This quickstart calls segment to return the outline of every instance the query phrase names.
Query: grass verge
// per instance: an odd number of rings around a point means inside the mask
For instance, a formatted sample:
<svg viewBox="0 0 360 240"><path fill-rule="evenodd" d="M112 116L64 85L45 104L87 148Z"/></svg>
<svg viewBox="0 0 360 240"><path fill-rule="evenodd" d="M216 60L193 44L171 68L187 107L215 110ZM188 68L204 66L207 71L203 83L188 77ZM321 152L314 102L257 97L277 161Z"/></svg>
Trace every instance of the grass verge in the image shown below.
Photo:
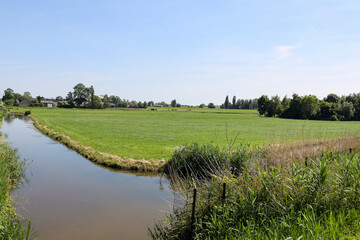
<svg viewBox="0 0 360 240"><path fill-rule="evenodd" d="M20 217L15 212L10 195L11 190L20 184L24 177L23 173L25 166L25 162L19 160L19 156L17 155L16 151L12 149L7 145L3 143L0 143L0 240L24 240L30 239L30 232L31 224L23 222Z"/></svg>

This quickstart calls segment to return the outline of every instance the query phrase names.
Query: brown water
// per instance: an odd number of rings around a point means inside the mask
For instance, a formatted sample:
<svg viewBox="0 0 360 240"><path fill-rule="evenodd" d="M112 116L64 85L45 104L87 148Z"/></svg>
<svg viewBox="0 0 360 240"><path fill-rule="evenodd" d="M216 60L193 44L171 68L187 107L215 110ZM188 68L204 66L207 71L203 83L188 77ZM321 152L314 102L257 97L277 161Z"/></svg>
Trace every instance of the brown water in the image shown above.
<svg viewBox="0 0 360 240"><path fill-rule="evenodd" d="M32 160L31 166L27 171L26 176L31 181L17 190L13 194L14 199L22 205L17 207L17 212L27 219L31 219L38 240L59 240L74 239L78 240L119 239L147 239L147 227L153 225L155 220L162 219L171 208L166 200L172 201L172 194L169 190L169 182L156 175L144 176L140 174L136 175L108 169L99 166L87 160L75 152L43 135L33 127L31 120L23 117L10 117L3 120L1 132L5 134L5 141L10 142L18 151L21 157Z"/></svg>

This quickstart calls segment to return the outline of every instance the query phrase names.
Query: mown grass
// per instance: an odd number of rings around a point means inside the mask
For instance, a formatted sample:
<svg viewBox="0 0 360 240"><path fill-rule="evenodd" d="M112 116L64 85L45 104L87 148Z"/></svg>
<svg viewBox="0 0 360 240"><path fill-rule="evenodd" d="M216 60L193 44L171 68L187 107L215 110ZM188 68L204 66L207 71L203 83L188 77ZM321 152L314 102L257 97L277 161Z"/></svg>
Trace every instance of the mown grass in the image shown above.
<svg viewBox="0 0 360 240"><path fill-rule="evenodd" d="M196 174L187 176L194 181L184 181L198 187L196 204L195 221L192 225L191 217L193 196L191 190L183 192L185 207L175 208L173 213L166 219L156 224L149 232L152 239L310 239L360 239L360 151L350 153L337 151L332 153L324 152L313 158L308 158L301 161L282 163L270 163L260 158L255 159L250 155L245 155L242 159L243 166L240 172L233 174L225 167L222 171L212 172L212 180L197 179ZM211 156L203 149L206 148L213 153L212 147L206 146L193 146L191 151L183 149L175 154L187 156L191 152L194 158L212 162L215 155ZM223 183L227 183L225 199L223 197ZM185 183L175 176L174 182Z"/></svg>
<svg viewBox="0 0 360 240"><path fill-rule="evenodd" d="M94 150L119 156L125 159L145 159L150 160L169 159L175 147L194 142L203 143L211 143L224 147L227 143L226 132L229 138L240 132L241 139L249 143L262 144L266 142L277 143L285 141L315 138L325 138L358 133L360 129L359 122L338 122L295 120L259 117L256 111L250 110L236 110L220 112L170 111L130 110L121 110L117 109L105 110L65 109L31 108L32 115L38 119L40 124L68 136L73 140ZM24 111L30 109L13 109L13 111Z"/></svg>
<svg viewBox="0 0 360 240"><path fill-rule="evenodd" d="M30 238L30 224L27 224L27 228L21 219L15 212L10 195L11 190L19 185L23 179L23 174L25 166L25 161L20 161L16 151L12 149L7 145L0 142L0 240L23 240ZM1 121L0 124L1 127Z"/></svg>

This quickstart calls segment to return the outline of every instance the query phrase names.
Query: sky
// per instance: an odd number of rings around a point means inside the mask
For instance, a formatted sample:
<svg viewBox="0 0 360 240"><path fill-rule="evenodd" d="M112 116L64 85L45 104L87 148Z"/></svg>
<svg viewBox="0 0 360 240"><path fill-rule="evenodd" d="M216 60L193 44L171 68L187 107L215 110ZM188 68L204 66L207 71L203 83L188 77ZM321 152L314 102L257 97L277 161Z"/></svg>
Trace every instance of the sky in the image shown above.
<svg viewBox="0 0 360 240"><path fill-rule="evenodd" d="M39 95L47 97L66 96L78 82L87 86L94 85L96 95L108 94L131 100L144 101L170 101L174 99L183 104L193 105L212 102L220 105L227 95L245 99L257 98L263 94L270 95L291 96L294 92L302 95L313 94L321 98L330 93L341 95L360 92L360 1L334 0L288 0L284 1L270 0L235 0L216 1L210 0L185 1L175 0L131 1L109 0L96 1L90 0L64 0L60 1L38 0L0 0L0 91L10 88L19 93L30 91L33 97Z"/></svg>

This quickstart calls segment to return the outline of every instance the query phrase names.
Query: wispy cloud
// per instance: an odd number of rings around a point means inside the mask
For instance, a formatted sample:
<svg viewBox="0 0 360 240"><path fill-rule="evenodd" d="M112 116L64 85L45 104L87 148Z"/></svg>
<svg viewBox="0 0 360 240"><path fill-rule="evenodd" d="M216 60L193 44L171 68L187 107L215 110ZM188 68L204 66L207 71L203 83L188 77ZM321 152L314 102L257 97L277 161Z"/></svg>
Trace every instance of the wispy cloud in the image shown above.
<svg viewBox="0 0 360 240"><path fill-rule="evenodd" d="M296 46L286 45L282 45L284 46L275 46L274 52L275 58L281 60L279 59L284 59L289 57L294 54L293 53L292 50L296 48Z"/></svg>

